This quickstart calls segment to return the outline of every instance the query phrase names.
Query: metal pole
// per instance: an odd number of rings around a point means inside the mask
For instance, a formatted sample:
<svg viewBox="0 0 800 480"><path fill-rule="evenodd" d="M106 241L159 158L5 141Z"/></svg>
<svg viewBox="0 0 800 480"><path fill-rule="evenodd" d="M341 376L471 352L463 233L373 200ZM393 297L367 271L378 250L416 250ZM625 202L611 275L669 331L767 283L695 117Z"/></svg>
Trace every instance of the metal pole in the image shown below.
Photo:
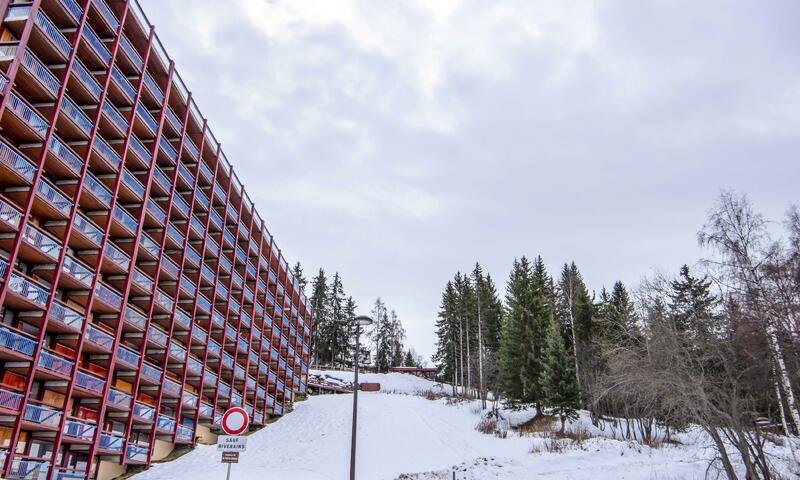
<svg viewBox="0 0 800 480"><path fill-rule="evenodd" d="M230 480L231 468L231 463L228 463L227 466L227 471L226 480Z"/></svg>
<svg viewBox="0 0 800 480"><path fill-rule="evenodd" d="M357 407L359 386L358 381L359 356L361 327L357 325L355 357L354 366L353 403L353 416L352 423L351 446L350 473L350 480L355 480L356 441L357 423Z"/></svg>

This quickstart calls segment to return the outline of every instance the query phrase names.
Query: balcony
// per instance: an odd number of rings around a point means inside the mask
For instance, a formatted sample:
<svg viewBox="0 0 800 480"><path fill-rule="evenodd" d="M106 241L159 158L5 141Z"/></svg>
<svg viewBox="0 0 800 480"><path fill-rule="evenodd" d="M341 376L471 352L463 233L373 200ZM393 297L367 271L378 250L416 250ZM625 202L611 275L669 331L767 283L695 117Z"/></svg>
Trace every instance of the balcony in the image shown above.
<svg viewBox="0 0 800 480"><path fill-rule="evenodd" d="M45 169L50 175L59 178L77 178L81 174L84 164L83 160L77 155L64 143L54 134L51 139L46 158ZM0 144L0 152L3 148Z"/></svg>
<svg viewBox="0 0 800 480"><path fill-rule="evenodd" d="M108 333L94 325L90 324L87 328L85 336L84 350L94 353L100 352L107 353L111 351L114 341L114 337Z"/></svg>
<svg viewBox="0 0 800 480"><path fill-rule="evenodd" d="M163 172L159 167L153 167L154 171L153 180L154 178L153 186L155 186L156 190L160 190L165 196L168 195L171 190L172 182Z"/></svg>
<svg viewBox="0 0 800 480"><path fill-rule="evenodd" d="M64 262L61 267L61 271L63 275L59 278L59 287L65 287L71 290L86 290L90 288L94 279L94 272L88 267L79 261L68 255L64 257ZM44 276L48 273L44 271L37 271L40 275Z"/></svg>
<svg viewBox="0 0 800 480"><path fill-rule="evenodd" d="M161 250L159 245L146 234L143 231L140 236L140 247L138 251L143 256L149 256L153 259L156 259L159 255Z"/></svg>
<svg viewBox="0 0 800 480"><path fill-rule="evenodd" d="M103 266L107 269L119 273L126 273L130 265L130 257L111 242L107 242L104 249Z"/></svg>
<svg viewBox="0 0 800 480"><path fill-rule="evenodd" d="M174 280L176 280L179 274L179 269L177 265L173 261L166 257L163 256L161 265L163 273L168 277Z"/></svg>
<svg viewBox="0 0 800 480"><path fill-rule="evenodd" d="M92 131L93 123L89 118L72 100L65 96L62 103L59 116L56 124L60 137L71 140L84 140L88 139Z"/></svg>
<svg viewBox="0 0 800 480"><path fill-rule="evenodd" d="M137 292L138 293L144 295L149 296L154 284L153 280L139 269L134 269L132 273L132 285Z"/></svg>
<svg viewBox="0 0 800 480"><path fill-rule="evenodd" d="M178 425L176 436L176 441L180 443L191 443L194 438L194 430L184 425Z"/></svg>
<svg viewBox="0 0 800 480"><path fill-rule="evenodd" d="M159 307L163 310L168 312L171 311L174 306L174 301L168 296L159 289L156 289L154 296L154 301L155 305Z"/></svg>
<svg viewBox="0 0 800 480"><path fill-rule="evenodd" d="M25 96L32 102L41 103L55 100L61 86L60 82L50 71L29 49L25 49L22 55L20 66L15 81L15 85L18 90L25 92ZM18 53L19 48L18 44L2 44L0 48L0 65L9 65Z"/></svg>
<svg viewBox="0 0 800 480"><path fill-rule="evenodd" d="M111 83L112 88L109 89L109 96L116 105L131 106L136 96L136 90L128 79L116 65L114 65L111 70L111 77L113 81Z"/></svg>
<svg viewBox="0 0 800 480"><path fill-rule="evenodd" d="M102 93L102 88L87 68L80 62L76 59L73 64L72 74L67 83L71 96L80 102L95 104L98 102Z"/></svg>
<svg viewBox="0 0 800 480"><path fill-rule="evenodd" d="M38 369L48 378L61 379L65 379L71 376L74 366L74 362L70 360L52 354L41 350L37 364Z"/></svg>
<svg viewBox="0 0 800 480"><path fill-rule="evenodd" d="M141 202L145 195L145 186L127 169L123 167L122 178L122 187L118 193L119 197L123 200L129 202Z"/></svg>
<svg viewBox="0 0 800 480"><path fill-rule="evenodd" d="M71 51L71 44L66 38L45 14L43 10L38 9L33 20L36 28L32 29L29 45L34 51L38 52L43 61L47 63L65 63ZM8 8L5 22L9 29L13 31L19 39L26 20L30 17L33 8L28 5L13 5Z"/></svg>
<svg viewBox="0 0 800 480"><path fill-rule="evenodd" d="M154 138L158 128L158 123L144 105L141 101L136 107L136 113L134 127L136 134L142 138L146 138L149 139Z"/></svg>
<svg viewBox="0 0 800 480"><path fill-rule="evenodd" d="M151 96L154 103L160 106L164 100L164 95L162 91L158 86L150 74L146 72L144 78L144 83L145 89L143 90Z"/></svg>
<svg viewBox="0 0 800 480"><path fill-rule="evenodd" d="M167 227L167 239L171 241L173 246L177 248L183 248L185 242L185 238L172 223L169 223Z"/></svg>
<svg viewBox="0 0 800 480"><path fill-rule="evenodd" d="M75 440L83 442L90 442L93 440L96 429L96 425L76 420L72 420L70 419L65 422L63 429L63 433L67 441L71 440Z"/></svg>
<svg viewBox="0 0 800 480"><path fill-rule="evenodd" d="M42 480L47 477L51 463L42 461L19 459L12 460L8 478L12 479L31 480Z"/></svg>
<svg viewBox="0 0 800 480"><path fill-rule="evenodd" d="M163 331L151 324L148 329L148 340L154 344L160 347L167 347L168 337L167 333Z"/></svg>
<svg viewBox="0 0 800 480"><path fill-rule="evenodd" d="M130 444L127 447L125 455L126 461L133 463L146 463L149 452L149 450L147 447Z"/></svg>
<svg viewBox="0 0 800 480"><path fill-rule="evenodd" d="M11 205L0 198L0 232L17 232L22 216L21 212Z"/></svg>
<svg viewBox="0 0 800 480"><path fill-rule="evenodd" d="M119 44L120 49L124 54L123 58L128 61L127 62L137 73L141 72L143 65L143 60L131 43L124 35L121 35Z"/></svg>
<svg viewBox="0 0 800 480"><path fill-rule="evenodd" d="M148 382L157 384L161 382L163 375L162 370L149 364L145 362L142 364L141 373L141 379Z"/></svg>
<svg viewBox="0 0 800 480"><path fill-rule="evenodd" d="M46 429L51 430L58 429L60 421L62 416L62 412L57 410L29 403L25 406L23 416L23 422L27 424L29 429L36 430Z"/></svg>
<svg viewBox="0 0 800 480"><path fill-rule="evenodd" d="M100 136L96 136L93 146L91 158L92 165L102 172L117 172L121 163L121 156L103 140Z"/></svg>
<svg viewBox="0 0 800 480"><path fill-rule="evenodd" d="M182 131L182 123L175 114L173 110L169 107L167 107L165 115L167 121L163 124L170 129L172 134L176 135L180 135Z"/></svg>
<svg viewBox="0 0 800 480"><path fill-rule="evenodd" d="M139 331L143 331L145 329L147 320L144 314L141 313L134 309L131 305L126 306L122 317L124 322L125 326L130 327L125 330L131 331L131 329Z"/></svg>
<svg viewBox="0 0 800 480"><path fill-rule="evenodd" d="M31 106L13 91L8 97L7 110L10 115L3 115L2 122L4 129L21 141L34 142L43 140L49 128L49 123L40 115L36 109Z"/></svg>
<svg viewBox="0 0 800 480"><path fill-rule="evenodd" d="M128 128L128 123L115 107L107 100L102 104L101 129L101 133L108 138L120 139L126 136Z"/></svg>
<svg viewBox="0 0 800 480"><path fill-rule="evenodd" d="M121 345L117 347L116 361L117 359L117 365L124 368L130 368L135 370L139 368L138 367L140 356L135 352Z"/></svg>
<svg viewBox="0 0 800 480"><path fill-rule="evenodd" d="M149 168L151 166L153 157L149 150L147 149L135 135L131 135L129 145L132 153L134 154L133 158L129 157L133 160L139 160L139 165L145 168Z"/></svg>
<svg viewBox="0 0 800 480"><path fill-rule="evenodd" d="M173 165L177 163L177 154L175 150L166 139L163 135L159 139L159 151L164 154L164 158L166 158L168 164Z"/></svg>
<svg viewBox="0 0 800 480"><path fill-rule="evenodd" d="M158 430L165 432L172 433L175 429L176 424L174 419L165 415L161 414L158 417L156 425Z"/></svg>
<svg viewBox="0 0 800 480"><path fill-rule="evenodd" d="M148 422L152 422L155 418L155 409L151 406L143 404L137 401L134 405L133 415L135 419L144 421Z"/></svg>
<svg viewBox="0 0 800 480"><path fill-rule="evenodd" d="M44 232L31 224L27 224L23 230L22 235L22 242L20 252L20 258L28 263L41 264L49 264L57 262L62 249L60 243ZM0 245L10 248L13 240L10 236L4 235L0 235Z"/></svg>
<svg viewBox="0 0 800 480"><path fill-rule="evenodd" d="M174 360L180 364L183 364L186 357L186 349L177 343L171 342L169 346L169 354L170 358Z"/></svg>
<svg viewBox="0 0 800 480"><path fill-rule="evenodd" d="M166 395L175 398L180 397L181 387L178 383L173 381L169 379L164 379L162 386L163 391L164 395Z"/></svg>
<svg viewBox="0 0 800 480"><path fill-rule="evenodd" d="M0 389L0 410L3 410L13 412L19 412L22 405L23 397L21 394L3 389Z"/></svg>
<svg viewBox="0 0 800 480"><path fill-rule="evenodd" d="M69 333L74 333L80 331L85 321L84 315L78 313L56 299L53 303L49 312L49 321L47 327L48 331L53 331Z"/></svg>
<svg viewBox="0 0 800 480"><path fill-rule="evenodd" d="M92 308L104 313L119 312L122 304L122 299L121 295L110 288L99 282L97 282L95 290L95 301Z"/></svg>
<svg viewBox="0 0 800 480"><path fill-rule="evenodd" d="M112 388L109 390L108 397L108 406L117 409L124 410L126 411L130 409L133 402L131 395Z"/></svg>
<svg viewBox="0 0 800 480"><path fill-rule="evenodd" d="M97 396L101 396L105 385L105 380L96 376L88 374L79 370L76 375L75 384L76 388ZM80 392L76 392L76 396L82 396Z"/></svg>
<svg viewBox="0 0 800 480"><path fill-rule="evenodd" d="M104 0L94 0L92 3L97 9L100 13L100 18L102 18L108 30L112 32L116 32L119 27L119 23L116 17L109 8Z"/></svg>
<svg viewBox="0 0 800 480"><path fill-rule="evenodd" d="M109 190L95 177L90 173L87 172L83 185L80 198L80 203L86 210L107 210L110 206L113 196ZM70 180L59 183L70 195L74 194L74 188L77 187L78 180Z"/></svg>
<svg viewBox="0 0 800 480"><path fill-rule="evenodd" d="M7 288L10 295L6 298L6 303L13 307L21 309L36 309L43 310L46 306L49 295L49 291L27 279L27 278L17 273L13 273L9 279Z"/></svg>
<svg viewBox="0 0 800 480"><path fill-rule="evenodd" d="M125 439L123 437L107 433L103 432L105 433L101 433L98 444L98 449L103 452L108 453L121 453L122 451Z"/></svg>
<svg viewBox="0 0 800 480"><path fill-rule="evenodd" d="M192 160L199 161L199 150L192 141L188 135L184 135L184 153L185 151Z"/></svg>
<svg viewBox="0 0 800 480"><path fill-rule="evenodd" d="M191 247L187 245L187 246L184 252L185 254L185 260L187 264L192 266L196 268L200 266L201 258L199 254ZM205 265L204 268L208 268Z"/></svg>
<svg viewBox="0 0 800 480"><path fill-rule="evenodd" d="M134 237L138 229L138 221L119 205L114 206L112 218L116 221L115 225L119 227L115 229L112 224L112 231L116 236Z"/></svg>
<svg viewBox="0 0 800 480"><path fill-rule="evenodd" d="M179 194L178 191L174 192L172 197L173 201L174 212L180 213L180 215L177 215L177 218L184 219L188 219L190 210L188 205Z"/></svg>
<svg viewBox="0 0 800 480"><path fill-rule="evenodd" d="M198 396L188 391L184 391L182 395L182 406L186 407L193 410L197 408L198 400Z"/></svg>
<svg viewBox="0 0 800 480"><path fill-rule="evenodd" d="M83 38L86 42L80 42L79 51L86 54L81 56L90 62L90 68L100 68L104 69L108 67L111 59L111 55L104 43L88 25L85 25L83 31Z"/></svg>

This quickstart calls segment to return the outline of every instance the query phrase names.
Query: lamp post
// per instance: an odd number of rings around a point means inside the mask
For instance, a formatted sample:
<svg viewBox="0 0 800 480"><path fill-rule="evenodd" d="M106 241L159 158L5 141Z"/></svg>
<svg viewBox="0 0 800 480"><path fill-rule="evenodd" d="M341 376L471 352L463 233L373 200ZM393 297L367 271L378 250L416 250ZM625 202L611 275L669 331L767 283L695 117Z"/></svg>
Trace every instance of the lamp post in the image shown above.
<svg viewBox="0 0 800 480"><path fill-rule="evenodd" d="M359 387L358 378L359 366L360 344L360 336L362 327L367 326L373 323L372 317L364 316L359 316L354 319L356 326L356 343L354 365L353 403L351 445L350 472L350 480L355 480L356 443L357 429L357 416L358 394Z"/></svg>

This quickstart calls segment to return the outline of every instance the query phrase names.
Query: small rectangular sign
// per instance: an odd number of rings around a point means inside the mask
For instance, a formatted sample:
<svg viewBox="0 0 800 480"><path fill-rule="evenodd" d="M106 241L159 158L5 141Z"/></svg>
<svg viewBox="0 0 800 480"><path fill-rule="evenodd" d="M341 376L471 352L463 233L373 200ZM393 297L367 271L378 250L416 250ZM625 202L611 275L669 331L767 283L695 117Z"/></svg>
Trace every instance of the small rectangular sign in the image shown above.
<svg viewBox="0 0 800 480"><path fill-rule="evenodd" d="M239 456L239 452L233 452L223 451L222 454L221 463L238 463Z"/></svg>
<svg viewBox="0 0 800 480"><path fill-rule="evenodd" d="M247 437L239 436L218 436L217 451L224 452L242 452L246 450L247 441Z"/></svg>

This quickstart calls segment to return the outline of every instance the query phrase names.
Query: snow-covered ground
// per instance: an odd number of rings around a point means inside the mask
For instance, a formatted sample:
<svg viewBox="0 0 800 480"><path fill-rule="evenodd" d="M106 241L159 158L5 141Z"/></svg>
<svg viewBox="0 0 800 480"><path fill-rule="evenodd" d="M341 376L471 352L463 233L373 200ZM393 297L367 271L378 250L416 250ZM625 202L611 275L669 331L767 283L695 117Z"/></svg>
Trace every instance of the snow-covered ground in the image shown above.
<svg viewBox="0 0 800 480"><path fill-rule="evenodd" d="M395 480L403 474L412 474L401 478L425 480L451 480L454 468L457 480L519 480L532 478L577 479L703 479L713 450L702 442L701 435L684 435L679 439L686 445L653 449L633 443L604 438L592 438L580 444L570 444L560 454L546 451L547 440L541 437L519 435L512 432L503 439L474 430L481 417L476 403L453 404L445 399L429 400L412 393L444 388L432 382L405 374L363 374L358 380L380 382L384 390L398 393L359 393L358 478L366 480ZM312 397L296 404L293 412L249 437L247 451L240 455L240 463L233 466L232 478L239 480L275 479L310 480L338 480L348 478L352 395L342 394ZM164 480L168 479L217 480L225 477L225 469L214 446L198 446L195 450L173 462L155 465L134 479L139 480ZM346 381L352 380L352 375L344 372L325 372ZM527 414L515 414L515 420L522 420Z"/></svg>

